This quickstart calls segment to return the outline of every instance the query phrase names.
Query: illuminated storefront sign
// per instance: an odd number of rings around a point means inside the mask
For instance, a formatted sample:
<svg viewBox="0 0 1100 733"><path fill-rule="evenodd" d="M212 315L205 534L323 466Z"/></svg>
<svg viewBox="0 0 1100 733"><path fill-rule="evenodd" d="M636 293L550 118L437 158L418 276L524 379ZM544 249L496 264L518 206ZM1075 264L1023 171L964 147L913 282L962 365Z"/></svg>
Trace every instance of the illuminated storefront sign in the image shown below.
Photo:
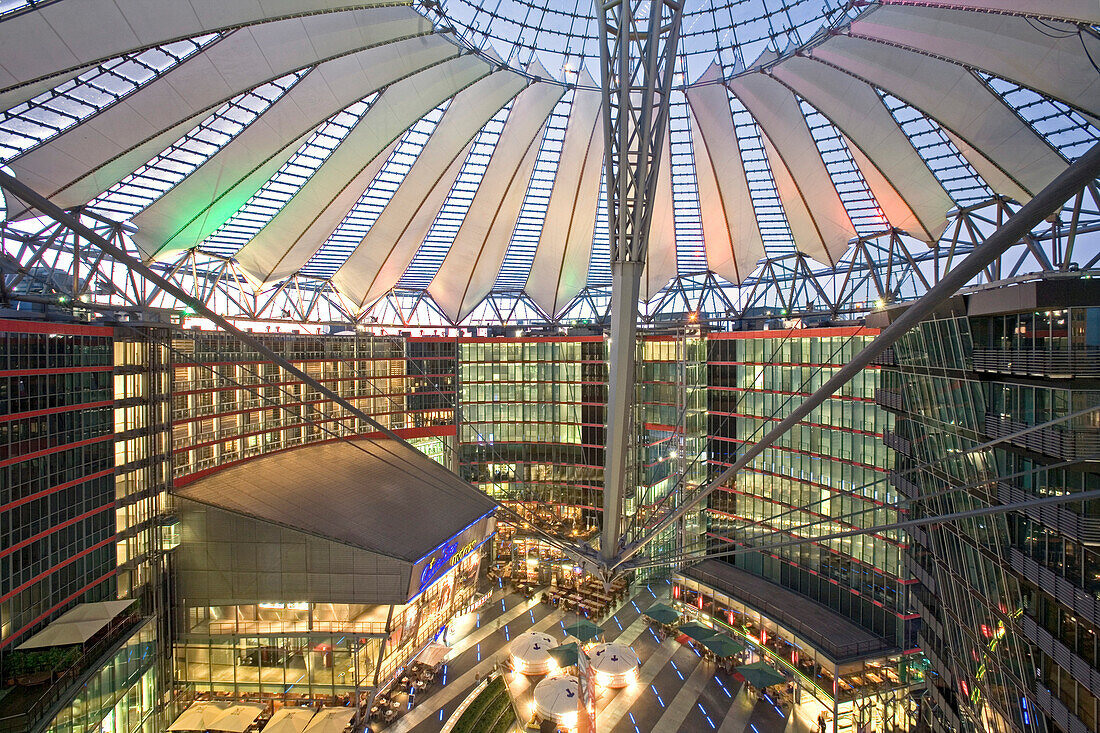
<svg viewBox="0 0 1100 733"><path fill-rule="evenodd" d="M485 515L469 525L459 533L424 557L414 566L410 580L410 599L419 594L454 567L466 556L480 545L492 532L495 526L495 519L490 515Z"/></svg>

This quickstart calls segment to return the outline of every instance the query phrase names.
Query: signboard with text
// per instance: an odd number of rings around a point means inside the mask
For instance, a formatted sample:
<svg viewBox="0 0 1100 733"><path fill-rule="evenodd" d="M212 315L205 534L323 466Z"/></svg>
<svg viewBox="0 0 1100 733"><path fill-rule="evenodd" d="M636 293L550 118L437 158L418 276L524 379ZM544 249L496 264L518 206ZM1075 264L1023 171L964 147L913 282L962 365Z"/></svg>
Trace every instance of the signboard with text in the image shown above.
<svg viewBox="0 0 1100 733"><path fill-rule="evenodd" d="M495 518L491 515L487 515L472 523L452 538L439 546L419 560L413 568L410 579L409 600L420 594L457 565L491 535L495 528Z"/></svg>

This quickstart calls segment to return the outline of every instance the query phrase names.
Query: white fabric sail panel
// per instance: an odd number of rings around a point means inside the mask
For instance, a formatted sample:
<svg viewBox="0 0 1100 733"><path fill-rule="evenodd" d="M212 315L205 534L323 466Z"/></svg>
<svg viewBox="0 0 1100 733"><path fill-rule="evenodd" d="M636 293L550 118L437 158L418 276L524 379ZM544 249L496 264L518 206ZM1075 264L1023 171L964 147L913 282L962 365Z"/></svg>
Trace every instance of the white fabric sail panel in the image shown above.
<svg viewBox="0 0 1100 733"><path fill-rule="evenodd" d="M1100 113L1100 75L1088 58L1100 59L1100 38L1088 33L1077 34L1076 25L1047 20L1043 26L1025 17L916 6L882 6L859 16L850 26L851 35L898 45L958 62L1026 86L1094 114Z"/></svg>
<svg viewBox="0 0 1100 733"><path fill-rule="evenodd" d="M650 302L659 295L661 290L677 275L677 261L673 196L672 191L669 135L666 130L662 147L661 165L659 170L653 212L650 224L646 261L641 278L639 297L643 302Z"/></svg>
<svg viewBox="0 0 1100 733"><path fill-rule="evenodd" d="M771 68L774 77L785 83L830 120L847 138L854 156L858 153L857 164L870 185L873 179L876 183L871 189L891 224L926 242L934 242L946 225L946 214L954 205L948 194L929 170L872 87L860 80L825 64L796 55Z"/></svg>
<svg viewBox="0 0 1100 733"><path fill-rule="evenodd" d="M494 284L509 245L530 180L546 120L564 93L561 85L537 82L531 85L517 96L468 211L443 262L429 286L429 291L445 314L458 323L488 294ZM537 76L548 77L548 73L538 64L528 71Z"/></svg>
<svg viewBox="0 0 1100 733"><path fill-rule="evenodd" d="M856 236L855 230L825 166L799 104L793 93L777 81L761 73L755 73L729 80L728 85L754 117L773 147L769 158L772 168L782 167L789 176L788 185L779 189L785 210L789 200L806 215L796 230L792 221L792 231L797 249L825 263L835 263L846 249L849 241Z"/></svg>
<svg viewBox="0 0 1100 733"><path fill-rule="evenodd" d="M378 134L369 131L364 158L353 160L351 154L346 154L327 172L318 171L260 232L233 256L244 269L262 283L272 282L292 275L305 265L354 206L364 191L379 173L401 141L399 137L372 158L366 158L380 141ZM318 200L326 190L331 190L337 178L344 180L352 166L359 169L327 203ZM306 187L313 183L318 173L324 175L303 198L299 198ZM343 144L322 167L343 150ZM345 139L344 144L355 144L352 140Z"/></svg>
<svg viewBox="0 0 1100 733"><path fill-rule="evenodd" d="M6 90L0 92L0 110L8 110L58 86L96 67L93 66L85 66Z"/></svg>
<svg viewBox="0 0 1100 733"><path fill-rule="evenodd" d="M390 7L289 19L237 30L96 115L14 160L11 165L19 178L63 208L85 203L152 157L140 157L153 139L163 143L163 134L200 114L206 115L231 98L261 84L326 59L431 31L430 23L409 7ZM158 152L179 137L178 133L172 140L159 145Z"/></svg>
<svg viewBox="0 0 1100 733"><path fill-rule="evenodd" d="M80 0L76 2L43 3L36 9L16 14L0 23L0 91L20 86L120 56L130 52L186 38L283 18L350 9L393 4L392 0L218 0Z"/></svg>
<svg viewBox="0 0 1100 733"><path fill-rule="evenodd" d="M965 67L918 53L868 40L835 35L811 52L813 56L833 64L885 90L923 112L985 155L1022 188L1033 196L1067 166L1066 161Z"/></svg>
<svg viewBox="0 0 1100 733"><path fill-rule="evenodd" d="M985 156L949 130L945 130L948 139L993 191L1010 197L1019 202L1025 202L1030 199L1031 194L1020 187L1015 180L1009 177L994 163Z"/></svg>
<svg viewBox="0 0 1100 733"><path fill-rule="evenodd" d="M223 148L172 189L132 220L139 228L133 239L147 256L165 254L194 247L229 218L301 145L301 137L350 104L415 71L448 60L459 65L483 63L472 60L454 59L458 48L441 36L431 35L384 45L332 60L317 66Z"/></svg>
<svg viewBox="0 0 1100 733"><path fill-rule="evenodd" d="M209 115L209 111L203 111L148 139L83 175L70 184L55 191L53 195L47 195L56 205L66 208L85 203L131 174L197 126ZM16 160L11 163L11 167L16 170L17 177L25 181L33 181L28 184L43 192L51 190L49 184L43 185L42 181L34 181L38 176ZM38 215L15 200L5 191L5 202L8 207L8 218L13 220Z"/></svg>
<svg viewBox="0 0 1100 733"><path fill-rule="evenodd" d="M348 213L388 159L403 133L418 120L444 101L488 74L489 66L483 63L439 64L394 83L385 90L337 148L290 200L236 255L241 265L262 281L285 277L299 270L320 247Z"/></svg>
<svg viewBox="0 0 1100 733"><path fill-rule="evenodd" d="M1039 3L1034 0L922 0L920 5L944 7L1033 16L1044 18L1056 18L1093 24L1100 24L1100 4L1094 0L1043 0ZM914 0L879 0L882 4L915 5Z"/></svg>
<svg viewBox="0 0 1100 733"><path fill-rule="evenodd" d="M585 70L580 77L573 102L544 223L525 289L534 302L548 314L556 315L582 290L586 283L600 192L604 150L600 92L583 90L596 84Z"/></svg>
<svg viewBox="0 0 1100 733"><path fill-rule="evenodd" d="M853 160L889 225L929 244L933 244L946 227L947 221L946 216L930 230L925 229L924 225L905 199L882 173L876 165L848 138L842 135L843 140L849 151Z"/></svg>
<svg viewBox="0 0 1100 733"><path fill-rule="evenodd" d="M686 95L691 112L692 136L705 249L709 268L734 284L738 284L754 270L759 259L764 256L764 246L748 186L729 103L729 92L724 85L716 83L721 69L713 63L700 80L700 85L689 88Z"/></svg>
<svg viewBox="0 0 1100 733"><path fill-rule="evenodd" d="M395 193L357 247L333 276L333 281L345 295L361 304L375 300L396 285L415 255L454 183L471 148L475 135L505 104L524 89L525 77L511 71L501 70L491 74L456 95Z"/></svg>

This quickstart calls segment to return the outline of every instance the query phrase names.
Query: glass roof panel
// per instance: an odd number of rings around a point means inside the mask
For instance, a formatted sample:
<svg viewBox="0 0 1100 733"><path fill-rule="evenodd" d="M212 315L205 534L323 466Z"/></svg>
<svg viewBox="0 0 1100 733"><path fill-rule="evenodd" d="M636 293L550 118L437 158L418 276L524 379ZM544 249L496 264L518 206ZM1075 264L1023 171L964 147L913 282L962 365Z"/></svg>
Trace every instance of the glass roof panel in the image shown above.
<svg viewBox="0 0 1100 733"><path fill-rule="evenodd" d="M894 53L916 63L931 52L853 36L847 21L866 12L862 25L872 23L879 4L828 0L687 0L667 130L677 274L702 277L709 269L704 229L729 223L733 252L715 270L777 278L791 263L761 269L755 227L733 232L735 223L755 214L765 258L787 258L799 250L783 201L799 234L813 239L806 216L849 217L860 238L882 233L915 202L932 227L948 207L980 207L997 196L1024 197L1100 140L1100 105L1091 94L1056 100L1003 76L1013 69L1003 64L995 75L939 55L927 63L937 74L971 83L976 105L997 122L987 126L959 118L954 107L934 105L937 80L904 76ZM404 60L408 77L426 70L424 86L438 83L430 106L488 74L497 98L474 118L447 100L403 131L388 158L375 162L364 188L342 194L356 203L337 226L317 227L301 245L316 252L297 273L324 281L335 274L372 228L423 154L419 188L435 190L430 208L422 205L430 192L403 191L400 200L418 210L418 227L402 243L402 263L376 276L375 293L391 287L416 294L432 282L465 220L501 134L515 97L532 78L526 69L543 65L551 79L568 87L544 126L532 174L508 184L525 195L499 271L473 273L478 286L522 298L543 232L564 222L548 220L548 203L563 184L559 169L578 81L590 87L600 78L596 9L591 0L430 0L411 7L347 11L344 17L374 28L374 22L402 24L440 52L429 61ZM0 114L0 161L43 191L81 190L71 197L103 217L125 222L165 195L258 120L314 65L277 80L239 93L162 150L111 133L157 86L132 94L184 60L198 68L219 35L204 35L125 53ZM370 95L333 116L309 135L266 117L254 129L271 130L289 156L269 165L247 144L233 145L218 159L242 186L218 204L222 225L198 245L214 264L232 257L262 229L268 251L281 247L280 212L339 146L368 137L346 137L370 107ZM772 170L761 125L724 84L746 74L738 89L782 84L798 101L766 124L776 152L793 149L780 137L808 130L844 211L814 166ZM544 273L567 290L603 288L610 280L605 181L601 175L598 210L590 212L594 187L570 192L584 200L584 228L593 227L589 262L552 255L560 271ZM1085 37L1094 38L1095 26L1054 33L1038 21L1013 31L1024 39L1033 27L1036 36L1015 47L1043 59L1045 44L1079 65L1080 81L1047 90L1066 98L1100 88L1091 84L1096 65ZM457 113L464 140L495 110L500 110L475 136L467 155L441 173L425 147L447 109ZM846 88L889 109L872 134L865 135L849 120L830 121ZM887 154L911 156L902 134L916 153L890 174L923 162L930 170L892 191ZM38 11L31 0L0 0L0 42L6 19ZM110 153L85 164L78 142L98 135ZM950 11L974 25L996 30L1000 16L960 9ZM305 219L322 214L326 198L305 196L293 202ZM718 156L704 181L699 181L695 156L704 147ZM891 22L904 29L909 4L891 5ZM121 101L109 124L80 127ZM187 130L193 119L164 119L164 130ZM835 262L851 263L854 249L828 253ZM126 150L140 167L116 163ZM562 304L569 312L600 306ZM725 256L720 246L710 242L712 256ZM730 171L721 171L721 155L731 160ZM823 266L820 281L838 276ZM802 251L825 252L812 241ZM476 53L461 54L449 41ZM1064 40L1080 36L1080 48Z"/></svg>

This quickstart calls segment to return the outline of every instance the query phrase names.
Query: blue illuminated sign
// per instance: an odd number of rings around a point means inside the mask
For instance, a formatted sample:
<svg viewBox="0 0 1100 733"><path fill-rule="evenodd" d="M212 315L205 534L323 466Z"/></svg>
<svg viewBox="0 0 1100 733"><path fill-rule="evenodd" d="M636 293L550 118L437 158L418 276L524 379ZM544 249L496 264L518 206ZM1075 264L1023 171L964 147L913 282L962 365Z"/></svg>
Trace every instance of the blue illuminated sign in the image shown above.
<svg viewBox="0 0 1100 733"><path fill-rule="evenodd" d="M413 569L409 595L410 599L418 595L454 567L467 555L478 547L491 533L492 515L487 514L469 525L452 538L421 558Z"/></svg>

